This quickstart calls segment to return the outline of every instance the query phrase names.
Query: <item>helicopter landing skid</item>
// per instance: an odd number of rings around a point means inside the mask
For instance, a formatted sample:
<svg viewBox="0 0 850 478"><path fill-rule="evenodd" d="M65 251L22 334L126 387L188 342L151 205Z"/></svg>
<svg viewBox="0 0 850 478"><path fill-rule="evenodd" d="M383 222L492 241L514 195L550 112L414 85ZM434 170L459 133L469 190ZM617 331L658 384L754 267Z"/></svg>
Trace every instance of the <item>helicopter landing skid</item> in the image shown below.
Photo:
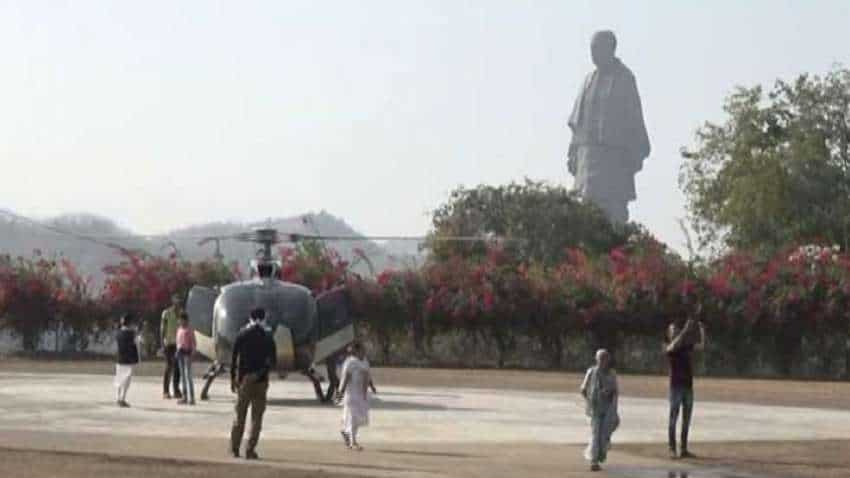
<svg viewBox="0 0 850 478"><path fill-rule="evenodd" d="M310 379L313 385L316 396L320 403L329 403L333 397L334 392L333 388L330 384L329 386L327 395L323 392L321 383L325 379L317 374L315 369L311 368L302 372L303 375Z"/></svg>
<svg viewBox="0 0 850 478"><path fill-rule="evenodd" d="M220 363L214 362L209 368L203 377L205 379L205 383L200 396L200 399L205 401L210 399L208 394L209 389L215 379L225 371L225 365Z"/></svg>

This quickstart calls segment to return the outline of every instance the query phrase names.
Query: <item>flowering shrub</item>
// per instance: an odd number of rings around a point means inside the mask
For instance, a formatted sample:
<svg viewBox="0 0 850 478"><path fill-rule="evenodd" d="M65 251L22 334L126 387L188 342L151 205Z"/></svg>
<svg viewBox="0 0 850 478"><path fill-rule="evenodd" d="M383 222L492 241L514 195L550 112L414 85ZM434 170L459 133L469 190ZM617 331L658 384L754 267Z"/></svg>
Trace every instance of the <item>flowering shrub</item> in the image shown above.
<svg viewBox="0 0 850 478"><path fill-rule="evenodd" d="M455 256L446 261L434 262L426 265L422 270L426 292L425 309L429 335L459 330L473 336L492 339L499 350L499 363L503 364L506 353L514 348L516 335L527 334L535 302L527 265L510 257L501 245L490 243L481 259L466 259Z"/></svg>
<svg viewBox="0 0 850 478"><path fill-rule="evenodd" d="M620 315L625 315L628 319L624 326L630 333L645 334L656 334L672 316L684 313L681 309L682 296L692 296L695 292L695 284L685 263L676 256L668 252L665 245L650 237L631 239L626 246L612 250L609 254L609 296Z"/></svg>
<svg viewBox="0 0 850 478"><path fill-rule="evenodd" d="M4 326L21 336L24 348L28 350L35 350L42 331L46 330L54 323L59 304L64 299L63 282L56 262L43 257L37 249L29 260L19 256L15 261L8 256L0 257L0 317Z"/></svg>
<svg viewBox="0 0 850 478"><path fill-rule="evenodd" d="M281 279L290 282L301 284L311 289L316 295L343 283L348 272L349 264L339 254L336 250L324 247L321 243L313 241L307 241L296 244L296 247L283 247L278 250L282 260L281 269Z"/></svg>
<svg viewBox="0 0 850 478"><path fill-rule="evenodd" d="M423 308L424 290L420 277L416 272L387 270L378 275L376 279L366 279L358 277L351 277L347 285L351 293L356 315L364 320L363 324L379 344L385 360L389 357L391 346L410 326L415 334L417 327L421 327L421 316Z"/></svg>
<svg viewBox="0 0 850 478"><path fill-rule="evenodd" d="M221 262L208 260L196 262L180 260L173 254L167 257L151 256L143 257L124 251L122 263L105 267L106 279L100 300L115 318L123 312L133 312L140 320L148 342L155 342L159 336L157 332L161 312L171 304L171 298L175 293L185 298L192 285L213 286L224 285L241 278L237 266L230 267Z"/></svg>
<svg viewBox="0 0 850 478"><path fill-rule="evenodd" d="M829 247L812 244L801 246L791 253L788 257L788 262L792 264L802 262L807 263L814 267L818 264L825 264L837 262L839 258L840 246L836 245Z"/></svg>
<svg viewBox="0 0 850 478"><path fill-rule="evenodd" d="M91 335L108 329L108 322L109 312L105 304L92 290L92 278L82 276L77 270L76 266L66 259L62 259L59 263L62 275L62 288L59 292L57 309L57 313L63 325L71 331L71 340L78 350L86 350Z"/></svg>
<svg viewBox="0 0 850 478"><path fill-rule="evenodd" d="M604 254L589 257L583 249L569 248L555 263L525 262L498 244L486 244L483 254L472 257L451 256L429 261L417 270L384 271L371 278L350 274L348 264L334 251L314 243L281 249L283 279L300 283L318 293L340 285L347 286L363 330L378 343L386 361L396 343L411 335L418 350L424 350L435 336L458 333L494 344L500 365L504 365L519 343L533 343L553 368L561 365L564 350L577 338L591 337L596 343L615 347L623 337L659 338L669 320L689 316L700 310L719 360L734 360L740 372L751 366L757 355L769 356L778 370L788 374L806 343L826 350L844 338L850 328L850 256L835 246L809 245L789 248L769 258L736 251L695 269L647 234L631 237L627 243ZM0 324L23 336L26 347L35 348L40 334L59 321L82 334L102 327L106 319L129 309L157 325L159 314L174 293L185 294L192 284L223 285L239 278L239 270L214 261L188 262L172 257L140 257L127 253L121 263L107 267L105 287L99 295L92 292L90 280L81 276L70 262L47 260L37 253L29 259L0 256ZM830 362L824 357L823 370L830 370Z"/></svg>

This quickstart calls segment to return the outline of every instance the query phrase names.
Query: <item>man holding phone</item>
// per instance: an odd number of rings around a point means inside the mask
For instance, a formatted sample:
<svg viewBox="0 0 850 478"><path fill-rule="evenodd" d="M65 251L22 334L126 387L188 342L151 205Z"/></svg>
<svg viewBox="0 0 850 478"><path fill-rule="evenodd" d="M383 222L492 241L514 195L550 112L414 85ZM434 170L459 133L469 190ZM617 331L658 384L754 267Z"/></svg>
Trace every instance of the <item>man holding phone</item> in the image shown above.
<svg viewBox="0 0 850 478"><path fill-rule="evenodd" d="M702 305L697 304L694 316L683 323L674 320L667 328L663 348L669 362L669 374L670 378L669 403L668 443L671 458L690 458L694 456L688 450L688 435L694 401L692 356L694 350L703 350L705 345L705 329L700 319L702 314ZM681 443L680 452L677 456L676 443L676 429L680 408L682 412Z"/></svg>

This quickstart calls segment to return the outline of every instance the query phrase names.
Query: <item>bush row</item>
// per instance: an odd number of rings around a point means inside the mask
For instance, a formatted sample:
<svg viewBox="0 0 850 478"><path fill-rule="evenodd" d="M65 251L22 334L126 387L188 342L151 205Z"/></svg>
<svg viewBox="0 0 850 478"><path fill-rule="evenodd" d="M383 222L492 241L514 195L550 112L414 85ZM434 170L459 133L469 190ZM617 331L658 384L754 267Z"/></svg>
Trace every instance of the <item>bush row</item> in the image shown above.
<svg viewBox="0 0 850 478"><path fill-rule="evenodd" d="M401 364L478 365L561 368L574 366L575 358L599 346L613 350L622 368L651 372L658 368L661 340L668 322L696 316L705 323L710 339L702 368L724 374L758 374L836 377L847 372L845 346L850 328L850 257L835 247L812 245L792 247L769 257L735 251L707 264L686 263L648 235L635 235L625 245L592 257L579 248L565 250L560 260L543 264L520 260L497 242L489 244L483 256L433 259L416 269L384 271L372 278L350 273L350 265L335 252L315 243L280 249L283 279L308 285L316 294L343 284L349 289L362 332L375 347L376 362ZM72 331L82 351L87 347L87 338L112 329L110 319L127 310L139 314L152 332L172 293L186 293L192 284L222 285L242 277L240 270L216 261L185 261L178 258L125 255L124 260L105 269L104 289L96 291L68 260L50 260L36 253L32 258L0 257L0 324L22 337L25 348L34 349L41 333L59 325Z"/></svg>

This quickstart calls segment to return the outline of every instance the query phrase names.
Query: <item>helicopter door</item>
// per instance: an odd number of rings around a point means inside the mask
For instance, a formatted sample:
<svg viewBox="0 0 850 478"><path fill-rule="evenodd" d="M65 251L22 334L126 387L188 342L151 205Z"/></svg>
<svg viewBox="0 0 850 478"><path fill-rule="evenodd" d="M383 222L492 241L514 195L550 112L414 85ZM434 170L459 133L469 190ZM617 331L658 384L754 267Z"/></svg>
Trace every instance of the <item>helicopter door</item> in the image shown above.
<svg viewBox="0 0 850 478"><path fill-rule="evenodd" d="M213 336L213 316L214 306L218 293L214 290L206 287L198 286L193 286L189 293L186 305L186 309L190 323L195 332L198 352L210 359L216 358Z"/></svg>
<svg viewBox="0 0 850 478"><path fill-rule="evenodd" d="M321 294L316 299L317 304L319 339L316 344L313 359L314 363L319 363L343 349L355 340L353 318L350 314L351 309L347 291L343 288L337 288Z"/></svg>

